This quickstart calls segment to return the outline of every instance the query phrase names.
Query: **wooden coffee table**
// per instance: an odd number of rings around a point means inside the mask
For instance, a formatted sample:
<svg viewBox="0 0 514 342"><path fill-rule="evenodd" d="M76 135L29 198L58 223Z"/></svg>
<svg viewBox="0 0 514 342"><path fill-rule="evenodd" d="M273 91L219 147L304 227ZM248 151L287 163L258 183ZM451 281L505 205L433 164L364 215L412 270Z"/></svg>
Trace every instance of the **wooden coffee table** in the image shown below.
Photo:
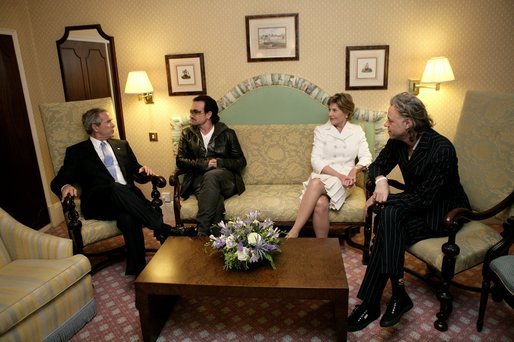
<svg viewBox="0 0 514 342"><path fill-rule="evenodd" d="M220 254L212 254L208 246L206 254L204 245L209 238L187 237L169 237L135 281L136 306L139 311L142 331L144 341L156 341L177 298L181 296L190 297L198 296L259 298L306 299L328 300L332 303L335 319L334 324L338 340L346 341L346 331L348 303L348 285L338 239L334 238L324 239L302 238L283 240L281 245L282 253L275 255L276 271L269 266L262 266L250 271L227 271L223 269L223 260Z"/></svg>

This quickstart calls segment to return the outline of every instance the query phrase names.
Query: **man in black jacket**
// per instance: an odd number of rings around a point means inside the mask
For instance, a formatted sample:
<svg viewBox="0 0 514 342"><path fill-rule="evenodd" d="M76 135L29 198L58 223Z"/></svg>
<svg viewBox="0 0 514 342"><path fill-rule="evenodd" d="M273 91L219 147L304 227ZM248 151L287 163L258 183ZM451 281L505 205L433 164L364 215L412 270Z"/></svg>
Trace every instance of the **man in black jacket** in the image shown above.
<svg viewBox="0 0 514 342"><path fill-rule="evenodd" d="M122 231L127 249L127 275L138 275L146 265L144 238L142 230L143 225L152 229L156 232L156 236L162 242L169 233L170 226L163 223L162 214L153 208L140 190L134 184L134 173L144 173L150 176L154 174L152 170L146 166L139 164L128 142L124 140L112 139L115 127L109 114L105 109L93 108L82 115L82 123L90 138L67 148L63 164L58 173L51 183L51 190L64 201L67 195L77 196L77 184L81 189L81 209L85 219L116 220L118 228Z"/></svg>
<svg viewBox="0 0 514 342"><path fill-rule="evenodd" d="M198 235L204 236L209 235L211 226L223 220L225 210L224 200L236 194L240 194L246 189L240 173L246 165L246 160L236 135L234 131L219 121L217 101L208 96L202 95L193 99L190 115L191 126L184 129L179 144L176 160L176 167L187 172L181 192L181 197L186 199L194 193L198 201L198 212L197 216L198 228Z"/></svg>

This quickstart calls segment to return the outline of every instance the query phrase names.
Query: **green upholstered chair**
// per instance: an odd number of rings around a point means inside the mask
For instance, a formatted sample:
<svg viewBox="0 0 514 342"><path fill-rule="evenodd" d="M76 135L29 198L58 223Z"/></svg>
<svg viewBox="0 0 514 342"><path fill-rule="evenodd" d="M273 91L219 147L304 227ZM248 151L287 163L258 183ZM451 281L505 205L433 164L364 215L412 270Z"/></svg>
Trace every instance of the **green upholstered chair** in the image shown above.
<svg viewBox="0 0 514 342"><path fill-rule="evenodd" d="M82 114L92 108L103 108L107 110L116 125L116 118L111 97L90 100L45 104L39 106L44 126L48 147L56 175L62 165L67 147L89 138L82 125ZM103 262L94 264L94 272L116 260L118 256L123 255L124 246L97 252L87 251L86 247L101 241L121 235L121 231L117 228L116 221L85 220L80 211L80 199L68 198L62 203L69 235L73 242L74 253L81 253L90 257L101 256L109 257ZM162 204L158 189L166 186L166 180L160 176L140 176L135 181L143 184L151 181L153 188L151 196L154 207L159 208ZM114 138L119 138L119 134L116 128Z"/></svg>
<svg viewBox="0 0 514 342"><path fill-rule="evenodd" d="M503 299L512 307L514 307L514 255L506 255L514 240L514 217L510 217L504 224L505 228L506 238L489 250L485 258L482 273L483 277L482 288L479 311L477 322L477 330L482 331L484 319L489 293L491 293L493 300L500 301ZM494 285L491 289L491 281Z"/></svg>
<svg viewBox="0 0 514 342"><path fill-rule="evenodd" d="M449 289L451 284L457 285L452 280L455 275L482 263L487 252L494 246L507 238L508 234L512 234L512 222L504 225L504 236L484 221L495 217L504 220L513 214L514 192L514 180L512 176L514 165L512 130L514 126L514 94L502 94L486 92L469 91L466 95L455 138L453 142L457 152L461 182L470 200L472 210L457 208L448 213L445 218L441 218L448 230L449 237L432 238L420 241L406 248L409 253L426 263L430 272L442 280L437 286L437 297L440 302L440 310L433 325L440 331L445 331L449 328L447 321L453 309L453 298ZM459 285L465 289L479 291L480 289ZM372 190L373 184L368 183L368 190ZM365 229L365 233L371 234L371 229Z"/></svg>

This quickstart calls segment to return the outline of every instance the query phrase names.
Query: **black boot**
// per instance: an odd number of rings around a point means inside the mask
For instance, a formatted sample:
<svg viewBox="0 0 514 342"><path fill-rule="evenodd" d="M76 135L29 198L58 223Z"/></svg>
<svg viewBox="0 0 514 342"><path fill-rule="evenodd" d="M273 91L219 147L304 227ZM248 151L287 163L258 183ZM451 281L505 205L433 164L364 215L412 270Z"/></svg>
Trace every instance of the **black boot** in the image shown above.
<svg viewBox="0 0 514 342"><path fill-rule="evenodd" d="M380 321L380 326L385 327L391 327L399 322L403 314L410 310L413 306L413 302L408 295L403 285L403 279L395 279L391 278L393 294L388 304L385 312Z"/></svg>
<svg viewBox="0 0 514 342"><path fill-rule="evenodd" d="M380 317L380 309L379 305L373 305L373 306L363 303L361 305L357 305L348 318L347 323L347 331L352 332L362 330L372 322Z"/></svg>

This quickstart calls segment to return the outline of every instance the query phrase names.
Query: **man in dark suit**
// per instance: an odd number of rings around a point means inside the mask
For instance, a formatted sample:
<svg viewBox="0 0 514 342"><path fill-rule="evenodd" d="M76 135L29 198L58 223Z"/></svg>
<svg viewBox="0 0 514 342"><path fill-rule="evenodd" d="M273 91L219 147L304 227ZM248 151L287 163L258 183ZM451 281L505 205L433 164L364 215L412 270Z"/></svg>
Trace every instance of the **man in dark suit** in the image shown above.
<svg viewBox="0 0 514 342"><path fill-rule="evenodd" d="M470 204L459 179L456 152L451 142L432 129L433 122L429 116L424 105L416 96L406 93L402 93L392 97L386 123L390 139L375 161L369 166L369 178L375 182L375 191L366 204L366 209L376 203L384 204L384 209L377 215L378 225L370 260L357 297L364 301L355 308L348 318L348 331L361 330L380 316L380 302L387 280L391 280L392 296L380 321L382 327L392 326L399 322L402 315L414 306L405 290L403 279L404 253L406 244L411 244L424 239L446 235L443 223L444 215L453 208L462 207L469 208ZM396 165L400 167L406 187L404 193L390 194L387 176Z"/></svg>
<svg viewBox="0 0 514 342"><path fill-rule="evenodd" d="M183 129L176 158L176 164L178 168L187 171L181 193L182 198L187 198L194 193L198 201L198 212L197 216L198 228L198 235L209 235L211 231L211 226L221 221L225 213L224 200L236 194L240 194L246 189L240 173L246 165L246 160L236 135L234 131L219 121L217 101L208 96L202 95L193 99L190 115L191 126ZM211 232L216 235L217 231Z"/></svg>
<svg viewBox="0 0 514 342"><path fill-rule="evenodd" d="M106 110L99 108L94 108L83 114L82 121L83 125L90 138L67 148L63 164L58 173L51 183L52 191L64 200L68 194L76 197L78 192L74 185L78 185L81 190L81 209L85 219L116 220L118 228L122 231L127 249L127 260L126 275L138 275L146 265L144 241L142 225L155 230L156 234L162 241L171 227L163 223L162 214L150 206L150 202L146 200L140 189L134 185L133 175L137 173L154 174L152 170L146 166L139 164L127 141L112 139L115 125Z"/></svg>

